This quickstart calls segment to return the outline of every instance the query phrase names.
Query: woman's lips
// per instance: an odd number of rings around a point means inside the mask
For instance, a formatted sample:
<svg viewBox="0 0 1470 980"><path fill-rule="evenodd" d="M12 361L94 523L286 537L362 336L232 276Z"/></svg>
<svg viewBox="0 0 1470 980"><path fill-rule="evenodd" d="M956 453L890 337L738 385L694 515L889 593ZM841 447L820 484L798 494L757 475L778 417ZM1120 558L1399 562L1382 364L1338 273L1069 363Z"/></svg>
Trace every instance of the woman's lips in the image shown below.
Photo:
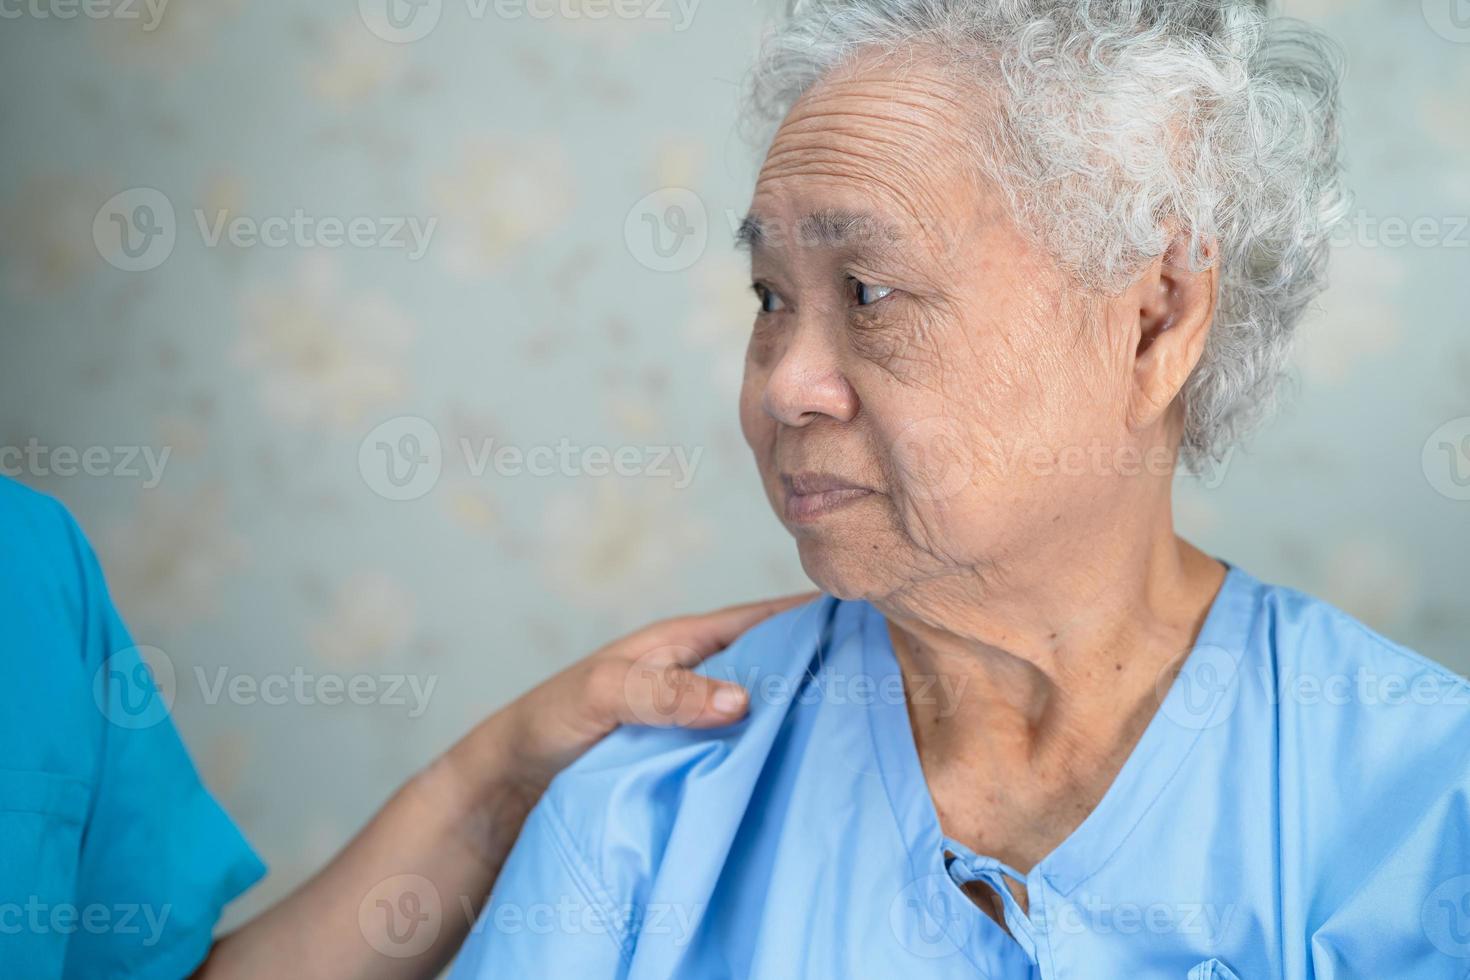
<svg viewBox="0 0 1470 980"><path fill-rule="evenodd" d="M794 475L781 475L781 481L786 492L785 509L787 520L794 523L808 523L872 494L872 490L831 475L810 473L803 473Z"/></svg>

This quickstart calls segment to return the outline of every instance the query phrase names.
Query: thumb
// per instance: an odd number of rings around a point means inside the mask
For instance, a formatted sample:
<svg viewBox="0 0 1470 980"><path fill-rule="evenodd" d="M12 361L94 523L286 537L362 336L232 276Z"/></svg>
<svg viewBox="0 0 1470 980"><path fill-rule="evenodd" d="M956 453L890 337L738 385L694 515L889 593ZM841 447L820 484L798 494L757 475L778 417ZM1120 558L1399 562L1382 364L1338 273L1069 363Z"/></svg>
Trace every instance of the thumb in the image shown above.
<svg viewBox="0 0 1470 980"><path fill-rule="evenodd" d="M698 674L676 663L657 665L636 662L630 666L618 719L620 723L661 727L715 727L733 723L745 715L749 705L749 694L737 683L722 681Z"/></svg>

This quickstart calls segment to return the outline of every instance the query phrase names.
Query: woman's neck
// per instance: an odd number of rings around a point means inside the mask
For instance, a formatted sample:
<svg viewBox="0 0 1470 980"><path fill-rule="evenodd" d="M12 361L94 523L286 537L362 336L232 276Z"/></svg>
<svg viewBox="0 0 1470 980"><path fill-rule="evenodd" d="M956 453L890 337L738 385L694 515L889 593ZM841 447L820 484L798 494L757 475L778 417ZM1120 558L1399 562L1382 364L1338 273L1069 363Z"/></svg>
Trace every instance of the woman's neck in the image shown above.
<svg viewBox="0 0 1470 980"><path fill-rule="evenodd" d="M1131 751L1192 644L1226 574L1223 565L1170 532L1147 548L1119 549L1104 568L1095 549L1078 549L1068 565L1024 570L999 566L982 578L960 577L931 582L874 604L888 617L890 634L910 698L909 713L924 770L948 833L1023 870L1046 854L1091 811Z"/></svg>

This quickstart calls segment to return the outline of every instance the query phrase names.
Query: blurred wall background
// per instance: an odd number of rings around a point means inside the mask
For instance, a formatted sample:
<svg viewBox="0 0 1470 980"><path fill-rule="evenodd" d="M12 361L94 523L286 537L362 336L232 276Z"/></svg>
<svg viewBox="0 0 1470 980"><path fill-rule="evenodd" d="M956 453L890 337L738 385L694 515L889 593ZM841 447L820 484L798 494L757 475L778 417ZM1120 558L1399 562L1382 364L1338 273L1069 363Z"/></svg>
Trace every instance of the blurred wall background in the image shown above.
<svg viewBox="0 0 1470 980"><path fill-rule="evenodd" d="M731 233L747 203L755 162L733 131L740 81L774 0L431 0L417 8L376 0L291 3L10 0L0 4L0 437L4 472L65 500L94 541L137 642L158 648L175 674L174 716L206 778L272 867L270 878L231 911L236 921L292 887L340 846L393 787L488 711L611 637L658 616L806 587L793 547L767 508L737 427L735 399L753 303ZM1301 333L1294 395L1276 424L1206 479L1179 481L1179 524L1201 546L1262 576L1325 597L1394 638L1462 670L1470 668L1470 114L1470 20L1462 0L1300 0L1286 11L1326 26L1349 53L1347 145L1359 212L1335 249L1333 286ZM322 704L313 683L323 676L358 682L359 704Z"/></svg>

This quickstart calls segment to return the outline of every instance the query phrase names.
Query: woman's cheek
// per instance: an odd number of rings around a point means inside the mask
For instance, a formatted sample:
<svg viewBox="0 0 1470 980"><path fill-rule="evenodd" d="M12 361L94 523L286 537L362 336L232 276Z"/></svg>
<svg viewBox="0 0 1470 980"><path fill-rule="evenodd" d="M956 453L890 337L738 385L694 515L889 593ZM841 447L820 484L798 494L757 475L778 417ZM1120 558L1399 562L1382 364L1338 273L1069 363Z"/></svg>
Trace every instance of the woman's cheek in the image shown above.
<svg viewBox="0 0 1470 980"><path fill-rule="evenodd" d="M870 405L870 417L882 427L883 457L886 461L887 477L896 495L916 508L941 510L956 497L965 493L973 482L978 465L970 440L972 432L966 420L958 418L941 399L921 399L910 396L887 413L884 406Z"/></svg>
<svg viewBox="0 0 1470 980"><path fill-rule="evenodd" d="M747 361L745 374L740 393L739 404L739 414L742 433L747 443L756 454L757 462L761 463L766 454L763 450L768 447L773 420L768 417L762 407L765 380L761 371Z"/></svg>

